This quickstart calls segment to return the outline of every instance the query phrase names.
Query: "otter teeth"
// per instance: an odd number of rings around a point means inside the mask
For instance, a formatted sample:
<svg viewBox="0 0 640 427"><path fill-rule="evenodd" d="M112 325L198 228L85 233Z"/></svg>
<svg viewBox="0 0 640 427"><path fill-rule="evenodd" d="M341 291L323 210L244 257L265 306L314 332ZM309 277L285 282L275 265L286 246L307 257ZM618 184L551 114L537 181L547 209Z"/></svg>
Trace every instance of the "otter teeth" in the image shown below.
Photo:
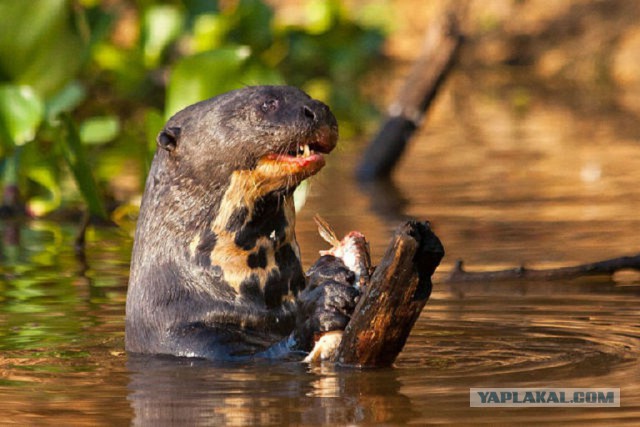
<svg viewBox="0 0 640 427"><path fill-rule="evenodd" d="M305 144L298 147L297 154L300 157L307 157L312 153L308 144Z"/></svg>

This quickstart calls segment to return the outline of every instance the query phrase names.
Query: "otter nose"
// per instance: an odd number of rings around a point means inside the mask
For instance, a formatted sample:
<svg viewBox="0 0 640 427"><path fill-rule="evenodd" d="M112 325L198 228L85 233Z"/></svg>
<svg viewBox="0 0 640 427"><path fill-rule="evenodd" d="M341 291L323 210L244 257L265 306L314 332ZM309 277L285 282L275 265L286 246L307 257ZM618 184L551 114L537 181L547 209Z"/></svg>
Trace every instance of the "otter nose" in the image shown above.
<svg viewBox="0 0 640 427"><path fill-rule="evenodd" d="M337 127L337 121L327 105L317 100L312 100L302 105L301 110L301 115L303 119L314 125L326 125L332 127Z"/></svg>
<svg viewBox="0 0 640 427"><path fill-rule="evenodd" d="M307 105L302 106L303 112L303 116L306 118L311 120L315 122L317 120L317 116L316 113L313 108Z"/></svg>

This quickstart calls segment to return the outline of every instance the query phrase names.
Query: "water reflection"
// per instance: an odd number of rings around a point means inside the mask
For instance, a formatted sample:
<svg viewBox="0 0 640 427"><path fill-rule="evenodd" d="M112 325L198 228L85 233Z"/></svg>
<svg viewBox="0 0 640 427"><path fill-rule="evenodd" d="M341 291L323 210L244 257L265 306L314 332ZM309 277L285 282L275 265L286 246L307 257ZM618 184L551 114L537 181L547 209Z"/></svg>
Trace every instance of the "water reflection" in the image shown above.
<svg viewBox="0 0 640 427"><path fill-rule="evenodd" d="M401 384L394 370L364 372L349 370L337 370L332 366L307 367L298 363L260 364L247 366L215 365L207 361L156 357L130 356L127 365L131 375L129 399L135 414L133 424L142 426L185 425L319 425L341 425L365 422L372 423L405 423L417 414L408 397L400 392Z"/></svg>
<svg viewBox="0 0 640 427"><path fill-rule="evenodd" d="M362 193L368 197L370 205L369 209L384 221L391 224L400 223L410 218L405 212L405 210L409 203L409 199L404 195L394 181L385 179L385 180L358 183L358 188Z"/></svg>

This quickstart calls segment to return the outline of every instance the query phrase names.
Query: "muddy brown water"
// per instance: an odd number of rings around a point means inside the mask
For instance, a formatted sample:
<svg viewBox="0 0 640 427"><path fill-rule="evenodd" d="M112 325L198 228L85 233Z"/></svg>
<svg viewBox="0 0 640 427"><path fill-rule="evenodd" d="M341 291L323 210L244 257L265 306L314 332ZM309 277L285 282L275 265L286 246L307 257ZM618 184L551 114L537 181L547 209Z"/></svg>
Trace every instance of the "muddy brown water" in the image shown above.
<svg viewBox="0 0 640 427"><path fill-rule="evenodd" d="M71 245L76 226L37 221L24 224L3 223L0 293L0 424L35 425L422 425L431 423L546 424L637 424L640 420L640 276L631 272L600 278L567 281L442 284L442 277L461 258L471 270L486 270L516 266L557 267L639 252L640 172L640 126L606 100L586 110L530 89L527 108L514 107L509 85L468 92L468 78L458 76L449 84L394 175L394 186L360 186L351 179L359 144L346 144L329 157L326 169L312 183L309 198L298 219L297 232L306 266L326 245L316 233L312 217L319 212L341 234L357 228L370 238L374 260L380 258L395 226L406 217L429 219L448 251L435 280L434 292L393 369L358 371L288 363L248 365L217 365L200 360L126 356L123 347L123 319L131 238L126 230L91 229L85 260L75 257ZM620 387L621 408L469 408L469 387Z"/></svg>

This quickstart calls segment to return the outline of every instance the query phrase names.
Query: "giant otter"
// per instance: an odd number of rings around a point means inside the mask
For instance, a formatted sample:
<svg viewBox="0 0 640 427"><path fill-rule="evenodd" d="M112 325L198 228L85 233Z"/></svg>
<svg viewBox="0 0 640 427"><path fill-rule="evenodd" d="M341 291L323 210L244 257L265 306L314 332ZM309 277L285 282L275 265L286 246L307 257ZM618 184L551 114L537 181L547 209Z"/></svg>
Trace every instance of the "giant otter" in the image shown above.
<svg viewBox="0 0 640 427"><path fill-rule="evenodd" d="M257 86L236 90L190 106L174 115L157 136L158 147L147 179L135 236L126 306L126 349L131 352L224 359L260 356L277 357L311 349L314 335L320 332L344 329L357 297L352 274L345 268L307 288L295 235L295 215L292 193L301 181L318 172L324 166L324 156L336 146L338 136L337 121L327 106L295 88L284 86Z"/></svg>

